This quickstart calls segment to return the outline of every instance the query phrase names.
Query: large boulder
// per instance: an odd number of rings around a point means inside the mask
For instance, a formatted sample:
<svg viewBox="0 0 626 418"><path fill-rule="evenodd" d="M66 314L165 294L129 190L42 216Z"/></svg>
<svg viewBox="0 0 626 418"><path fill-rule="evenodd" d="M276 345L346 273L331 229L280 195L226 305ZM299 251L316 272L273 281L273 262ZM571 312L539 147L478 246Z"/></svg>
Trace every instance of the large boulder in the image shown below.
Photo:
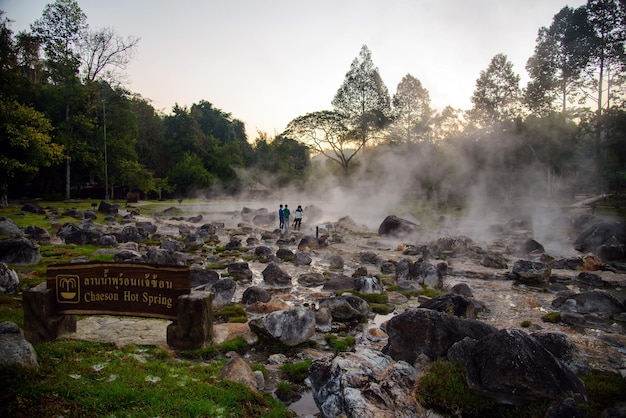
<svg viewBox="0 0 626 418"><path fill-rule="evenodd" d="M15 294L16 291L19 284L19 278L15 270L11 269L4 263L0 263L0 293L11 295Z"/></svg>
<svg viewBox="0 0 626 418"><path fill-rule="evenodd" d="M260 390L264 388L260 386L257 376L248 363L240 356L235 352L230 352L226 355L231 358L229 360L220 371L219 377L222 379L243 384L249 388L255 390Z"/></svg>
<svg viewBox="0 0 626 418"><path fill-rule="evenodd" d="M594 314L602 316L610 316L624 311L624 306L617 298L607 291L597 289L586 292L558 297L552 302L552 306L562 311L583 314Z"/></svg>
<svg viewBox="0 0 626 418"><path fill-rule="evenodd" d="M533 332L531 336L537 340L553 355L562 363L570 369L576 375L588 373L592 370L585 357L585 354L564 334L556 332Z"/></svg>
<svg viewBox="0 0 626 418"><path fill-rule="evenodd" d="M147 252L145 257L147 263L160 265L181 266L185 266L187 262L187 255L183 253L159 248L150 248Z"/></svg>
<svg viewBox="0 0 626 418"><path fill-rule="evenodd" d="M311 383L313 398L323 417L374 417L387 418L427 416L423 407L417 402L414 390L417 378L417 370L404 362L395 362L389 357L369 348L354 353L343 352L334 357L324 357L317 359L311 364L309 378Z"/></svg>
<svg viewBox="0 0 626 418"><path fill-rule="evenodd" d="M585 253L594 253L599 255L606 261L611 261L626 258L626 223L622 222L614 222L598 221L592 223L583 230L575 240L573 245L576 250Z"/></svg>
<svg viewBox="0 0 626 418"><path fill-rule="evenodd" d="M510 328L486 335L479 339L466 338L451 347L447 357L452 361L460 364L465 368L467 375L467 382L470 389L486 396L498 403L519 405L534 401L564 398L576 393L586 399L586 390L584 385L569 368L563 364L541 344L538 340L518 329Z"/></svg>
<svg viewBox="0 0 626 418"><path fill-rule="evenodd" d="M389 336L387 345L383 349L383 353L387 354L396 360L403 360L412 364L423 354L433 360L446 357L448 350L452 345L466 337L477 339L497 331L495 327L476 320L459 318L440 312L428 309L419 308L406 311L391 318L384 326L384 330Z"/></svg>
<svg viewBox="0 0 626 418"><path fill-rule="evenodd" d="M551 274L551 269L549 265L545 263L526 260L518 260L514 262L512 269L512 273L515 279L527 284L544 284L548 282Z"/></svg>
<svg viewBox="0 0 626 418"><path fill-rule="evenodd" d="M249 264L245 262L235 262L237 263L232 263L228 265L228 274L232 277L237 280L247 281L251 281L253 277L253 273L249 267Z"/></svg>
<svg viewBox="0 0 626 418"><path fill-rule="evenodd" d="M297 306L287 310L282 310L269 313L262 318L258 318L250 321L250 327L253 332L262 337L268 337L273 340L278 341L288 346L295 346L305 342L315 334L315 317L312 311L302 306Z"/></svg>
<svg viewBox="0 0 626 418"><path fill-rule="evenodd" d="M50 244L51 240L51 237L48 231L44 228L37 226L32 225L28 226L24 229L24 233L26 237L32 240L42 244Z"/></svg>
<svg viewBox="0 0 626 418"><path fill-rule="evenodd" d="M475 319L477 318L477 308L482 305L472 298L458 294L451 293L439 296L426 301L420 305L420 308L430 309L449 314L454 316Z"/></svg>
<svg viewBox="0 0 626 418"><path fill-rule="evenodd" d="M10 238L6 239L0 240L0 261L9 264L28 265L37 264L41 259L40 247L27 239L21 238Z"/></svg>
<svg viewBox="0 0 626 418"><path fill-rule="evenodd" d="M270 262L267 266L262 273L264 281L266 284L274 286L288 286L292 284L292 280L290 275L284 271L274 262Z"/></svg>
<svg viewBox="0 0 626 418"><path fill-rule="evenodd" d="M14 322L5 321L0 324L0 367L12 366L16 366L32 368L38 368L36 353L31 343L26 340L21 329Z"/></svg>
<svg viewBox="0 0 626 418"><path fill-rule="evenodd" d="M11 238L16 238L21 237L25 234L21 229L12 219L5 217L0 217L0 238L4 237Z"/></svg>
<svg viewBox="0 0 626 418"><path fill-rule="evenodd" d="M400 237L413 234L417 232L419 228L419 225L410 221L400 218L394 215L388 215L383 221L379 227L378 231L379 235L384 236Z"/></svg>
<svg viewBox="0 0 626 418"><path fill-rule="evenodd" d="M440 270L435 266L425 261L418 261L414 263L407 259L402 259L396 264L395 278L397 286L399 290L421 290L423 286L439 289L443 287L443 276Z"/></svg>

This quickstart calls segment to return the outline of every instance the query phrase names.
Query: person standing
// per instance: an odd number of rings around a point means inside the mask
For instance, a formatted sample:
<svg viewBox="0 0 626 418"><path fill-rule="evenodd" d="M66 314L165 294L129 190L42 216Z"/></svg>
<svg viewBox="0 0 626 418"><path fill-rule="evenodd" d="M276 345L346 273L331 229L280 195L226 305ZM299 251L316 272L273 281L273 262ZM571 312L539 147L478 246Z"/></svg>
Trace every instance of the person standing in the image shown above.
<svg viewBox="0 0 626 418"><path fill-rule="evenodd" d="M284 228L284 232L287 233L289 232L289 223L290 211L287 204L284 205L283 213L284 221L283 220Z"/></svg>
<svg viewBox="0 0 626 418"><path fill-rule="evenodd" d="M283 206L281 203L278 211L279 219L279 228L282 230L284 227L284 213Z"/></svg>
<svg viewBox="0 0 626 418"><path fill-rule="evenodd" d="M300 230L302 218L303 216L303 210L300 204L294 213L294 229L299 230Z"/></svg>

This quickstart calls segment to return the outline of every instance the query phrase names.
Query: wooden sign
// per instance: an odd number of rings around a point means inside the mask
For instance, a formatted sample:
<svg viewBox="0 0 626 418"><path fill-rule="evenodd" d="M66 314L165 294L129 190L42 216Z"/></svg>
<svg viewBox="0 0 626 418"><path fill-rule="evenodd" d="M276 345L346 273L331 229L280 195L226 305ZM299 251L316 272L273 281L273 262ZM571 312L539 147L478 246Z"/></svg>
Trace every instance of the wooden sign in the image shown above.
<svg viewBox="0 0 626 418"><path fill-rule="evenodd" d="M47 270L47 287L54 290L54 308L56 313L69 314L106 314L153 317L171 319L177 319L176 303L179 296L190 293L190 267L178 266L159 266L147 264L105 263L91 263L50 265Z"/></svg>

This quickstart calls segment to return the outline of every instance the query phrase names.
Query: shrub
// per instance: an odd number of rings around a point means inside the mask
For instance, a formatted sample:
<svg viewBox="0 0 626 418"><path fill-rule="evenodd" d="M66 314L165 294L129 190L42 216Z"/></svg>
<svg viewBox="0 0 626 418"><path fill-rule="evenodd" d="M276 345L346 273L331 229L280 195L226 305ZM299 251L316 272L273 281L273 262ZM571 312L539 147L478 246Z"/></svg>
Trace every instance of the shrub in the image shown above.
<svg viewBox="0 0 626 418"><path fill-rule="evenodd" d="M561 319L559 310L555 312L552 312L548 313L543 316L542 317L542 321L550 323L559 323Z"/></svg>

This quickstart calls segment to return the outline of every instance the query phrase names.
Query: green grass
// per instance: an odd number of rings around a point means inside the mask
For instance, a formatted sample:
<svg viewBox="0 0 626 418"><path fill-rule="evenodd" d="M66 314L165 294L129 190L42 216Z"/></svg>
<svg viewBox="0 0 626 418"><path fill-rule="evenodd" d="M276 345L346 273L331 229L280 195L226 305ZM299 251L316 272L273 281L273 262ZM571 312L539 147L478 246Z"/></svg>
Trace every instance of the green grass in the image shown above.
<svg viewBox="0 0 626 418"><path fill-rule="evenodd" d="M588 374L579 376L585 385L587 390L588 400L587 416L599 416L592 411L600 411L613 406L618 402L623 402L626 392L626 380L617 374L595 372Z"/></svg>
<svg viewBox="0 0 626 418"><path fill-rule="evenodd" d="M355 344L355 338L350 336L340 336L333 334L325 334L324 339L335 352L341 352L350 350Z"/></svg>
<svg viewBox="0 0 626 418"><path fill-rule="evenodd" d="M561 316L559 311L554 311L556 312L551 312L544 315L541 318L543 322L553 323L557 323L561 321Z"/></svg>
<svg viewBox="0 0 626 418"><path fill-rule="evenodd" d="M290 382L298 384L302 384L309 374L309 369L313 360L303 360L305 361L294 363L286 363L280 366L280 369L282 377Z"/></svg>
<svg viewBox="0 0 626 418"><path fill-rule="evenodd" d="M0 392L0 415L15 417L55 416L76 417L80 416L109 417L115 416L148 417L162 416L173 417L221 416L238 417L287 417L295 415L269 394L254 392L239 384L219 379L219 371L223 363L200 364L174 358L159 348L127 346L123 349L116 349L114 345L63 340L53 342L36 346L40 367L39 371L14 368L2 370L3 386Z"/></svg>

